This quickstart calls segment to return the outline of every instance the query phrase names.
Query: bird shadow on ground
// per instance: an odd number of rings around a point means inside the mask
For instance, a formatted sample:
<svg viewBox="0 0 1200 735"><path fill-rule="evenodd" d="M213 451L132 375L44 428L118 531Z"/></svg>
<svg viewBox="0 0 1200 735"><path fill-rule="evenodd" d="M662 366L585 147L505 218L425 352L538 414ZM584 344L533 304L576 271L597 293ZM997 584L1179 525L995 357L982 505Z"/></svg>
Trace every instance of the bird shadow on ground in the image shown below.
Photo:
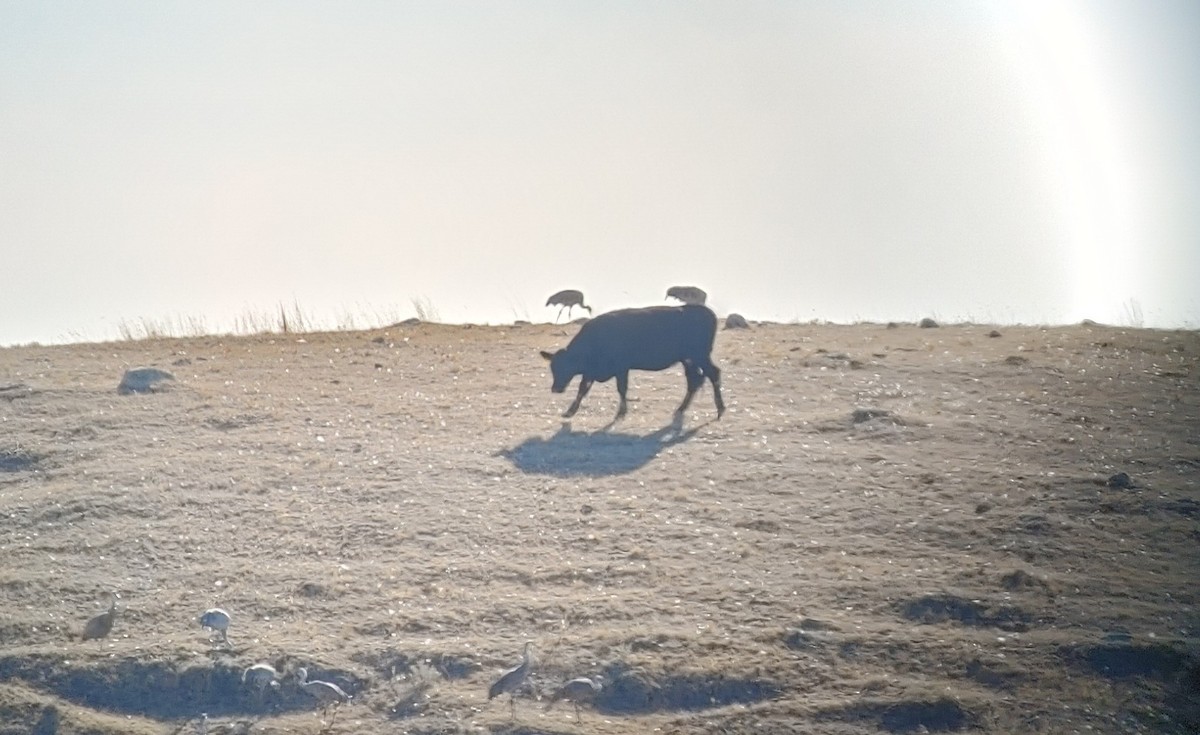
<svg viewBox="0 0 1200 735"><path fill-rule="evenodd" d="M549 438L531 436L513 448L502 450L496 454L510 460L516 468L526 473L565 477L576 476L609 476L632 472L644 466L666 449L691 439L703 425L685 431L677 422L643 436L604 430L592 432L572 431L569 422L564 422L559 430Z"/></svg>

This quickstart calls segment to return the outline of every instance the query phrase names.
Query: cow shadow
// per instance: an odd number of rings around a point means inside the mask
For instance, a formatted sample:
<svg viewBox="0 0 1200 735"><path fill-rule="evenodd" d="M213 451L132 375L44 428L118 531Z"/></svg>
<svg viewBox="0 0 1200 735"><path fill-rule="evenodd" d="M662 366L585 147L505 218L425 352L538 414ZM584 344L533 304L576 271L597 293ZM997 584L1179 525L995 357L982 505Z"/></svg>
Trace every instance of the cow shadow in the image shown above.
<svg viewBox="0 0 1200 735"><path fill-rule="evenodd" d="M526 473L563 477L582 476L606 476L630 473L644 466L666 449L691 439L703 425L684 431L680 425L673 423L644 436L610 431L608 427L596 432L573 431L568 422L564 422L558 431L548 438L531 436L513 448L501 450L496 454L510 460L516 468Z"/></svg>

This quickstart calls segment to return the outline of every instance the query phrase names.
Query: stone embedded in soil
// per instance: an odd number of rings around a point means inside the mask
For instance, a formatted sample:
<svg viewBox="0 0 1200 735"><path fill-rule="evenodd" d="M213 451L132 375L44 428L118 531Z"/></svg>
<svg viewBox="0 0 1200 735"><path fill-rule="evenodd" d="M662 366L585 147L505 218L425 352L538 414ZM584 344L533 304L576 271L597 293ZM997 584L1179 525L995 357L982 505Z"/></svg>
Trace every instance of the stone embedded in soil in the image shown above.
<svg viewBox="0 0 1200 735"><path fill-rule="evenodd" d="M732 313L727 316L724 329L749 329L750 326L746 319L741 315L736 313Z"/></svg>
<svg viewBox="0 0 1200 735"><path fill-rule="evenodd" d="M1109 477L1107 481L1107 486L1116 489L1127 489L1133 487L1133 483L1130 476L1124 472L1119 472Z"/></svg>
<svg viewBox="0 0 1200 735"><path fill-rule="evenodd" d="M127 370L117 388L118 394L125 395L137 393L150 393L162 390L166 385L159 385L166 381L174 381L174 377L171 373L157 368L144 367Z"/></svg>

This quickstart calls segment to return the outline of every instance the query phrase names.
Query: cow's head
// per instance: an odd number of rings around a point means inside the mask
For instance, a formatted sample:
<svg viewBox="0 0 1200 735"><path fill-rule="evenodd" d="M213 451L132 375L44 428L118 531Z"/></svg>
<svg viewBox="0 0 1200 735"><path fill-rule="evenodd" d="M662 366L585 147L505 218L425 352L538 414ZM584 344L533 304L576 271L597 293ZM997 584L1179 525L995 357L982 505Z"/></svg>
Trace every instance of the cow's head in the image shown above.
<svg viewBox="0 0 1200 735"><path fill-rule="evenodd" d="M567 386L577 373L569 365L570 361L565 349L561 349L554 353L543 351L539 352L550 364L553 381L551 389L553 393L563 393Z"/></svg>

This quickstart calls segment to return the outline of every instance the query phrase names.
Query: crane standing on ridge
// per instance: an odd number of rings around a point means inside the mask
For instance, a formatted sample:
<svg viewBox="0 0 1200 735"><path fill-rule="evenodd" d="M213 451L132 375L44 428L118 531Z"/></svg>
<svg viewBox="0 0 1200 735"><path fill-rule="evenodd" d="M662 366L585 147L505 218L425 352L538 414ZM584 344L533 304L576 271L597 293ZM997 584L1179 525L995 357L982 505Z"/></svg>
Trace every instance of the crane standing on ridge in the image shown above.
<svg viewBox="0 0 1200 735"><path fill-rule="evenodd" d="M556 324L561 315L563 308L567 309L569 319L574 306L578 306L588 311L590 316L592 312L592 308L584 304L584 297L581 291L569 289L560 291L550 296L546 303L546 306L558 305L560 308L555 320Z"/></svg>

